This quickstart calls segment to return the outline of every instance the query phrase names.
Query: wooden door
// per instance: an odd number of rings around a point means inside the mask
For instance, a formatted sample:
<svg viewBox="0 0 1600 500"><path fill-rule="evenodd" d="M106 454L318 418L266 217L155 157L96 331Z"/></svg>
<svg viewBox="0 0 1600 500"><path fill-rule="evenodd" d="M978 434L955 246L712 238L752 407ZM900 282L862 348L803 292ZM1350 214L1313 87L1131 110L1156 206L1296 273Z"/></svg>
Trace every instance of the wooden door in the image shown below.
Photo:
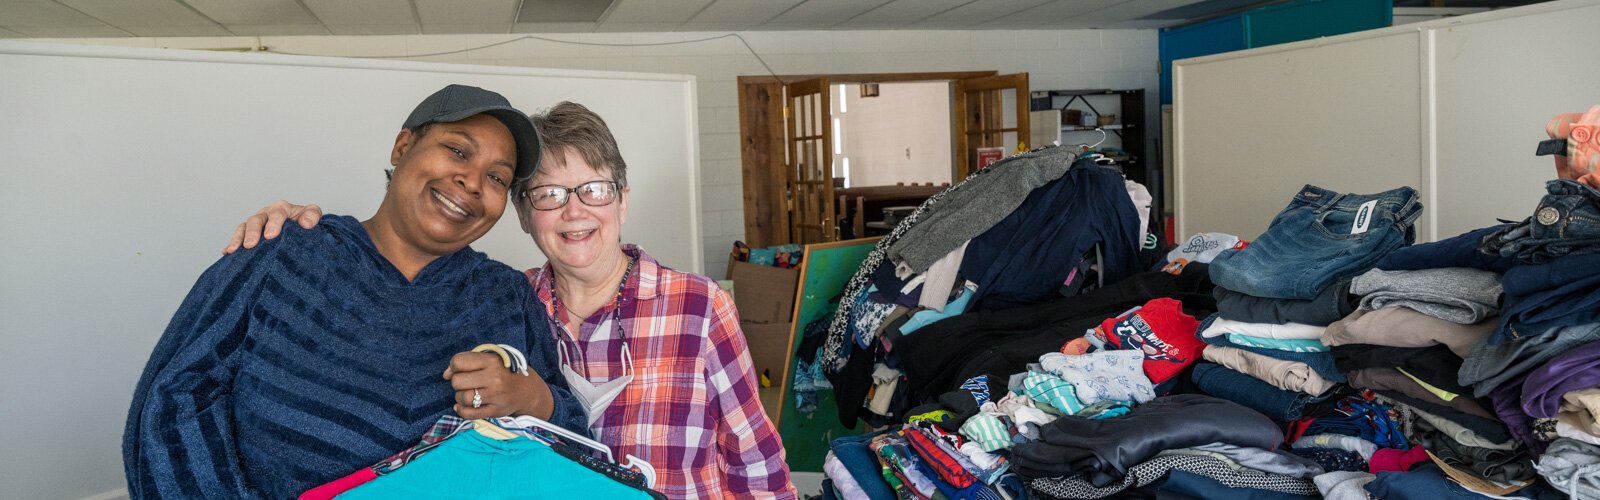
<svg viewBox="0 0 1600 500"><path fill-rule="evenodd" d="M1016 150L1007 151L1007 155L1030 148L1027 141L1030 134L1028 73L1013 74L955 80L952 94L955 137L953 148L955 182L960 182L976 169L976 153L978 148L1007 146L1007 134L1011 134ZM1007 117L1007 107L1003 105L1005 92L1013 92L1014 104L1009 111L1014 118ZM1011 127L1005 126L1007 122L1014 123Z"/></svg>
<svg viewBox="0 0 1600 500"><path fill-rule="evenodd" d="M788 199L791 243L804 244L838 240L833 189L831 105L829 82L827 76L786 84L785 113L786 129L789 139L786 144L788 163Z"/></svg>

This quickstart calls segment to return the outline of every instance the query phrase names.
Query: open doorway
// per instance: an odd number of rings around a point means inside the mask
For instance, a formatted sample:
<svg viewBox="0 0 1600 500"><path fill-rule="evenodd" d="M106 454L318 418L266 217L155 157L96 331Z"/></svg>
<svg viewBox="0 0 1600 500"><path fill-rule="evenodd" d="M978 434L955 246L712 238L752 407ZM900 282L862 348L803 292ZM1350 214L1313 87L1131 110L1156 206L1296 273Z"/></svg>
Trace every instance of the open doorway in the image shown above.
<svg viewBox="0 0 1600 500"><path fill-rule="evenodd" d="M835 176L844 180L841 187L846 188L916 184L938 185L952 182L950 118L951 88L946 81L871 84L841 83L832 86L832 110Z"/></svg>
<svg viewBox="0 0 1600 500"><path fill-rule="evenodd" d="M1011 153L1028 143L1027 74L999 75L994 71L965 72L833 75L747 76L739 78L741 153L745 216L745 242L754 247L794 243L814 243L886 233L893 223L885 208L916 205L984 165L982 154Z"/></svg>

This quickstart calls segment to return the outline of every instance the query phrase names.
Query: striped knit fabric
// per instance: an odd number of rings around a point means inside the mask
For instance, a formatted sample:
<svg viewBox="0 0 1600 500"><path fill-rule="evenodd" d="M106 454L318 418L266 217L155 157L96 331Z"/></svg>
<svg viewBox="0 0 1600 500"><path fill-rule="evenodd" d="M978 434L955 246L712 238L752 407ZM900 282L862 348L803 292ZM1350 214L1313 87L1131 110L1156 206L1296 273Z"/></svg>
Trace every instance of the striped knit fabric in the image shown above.
<svg viewBox="0 0 1600 500"><path fill-rule="evenodd" d="M545 315L522 274L469 248L433 261L411 283L377 252L361 224L353 218L329 215L312 231L288 225L280 238L221 259L199 278L155 347L133 397L124 437L124 460L131 498L287 498L379 461L411 445L453 405L453 389L441 376L453 355L483 343L505 343L527 353L532 370L548 382L558 401L551 421L582 433L585 417L556 370L557 362Z"/></svg>

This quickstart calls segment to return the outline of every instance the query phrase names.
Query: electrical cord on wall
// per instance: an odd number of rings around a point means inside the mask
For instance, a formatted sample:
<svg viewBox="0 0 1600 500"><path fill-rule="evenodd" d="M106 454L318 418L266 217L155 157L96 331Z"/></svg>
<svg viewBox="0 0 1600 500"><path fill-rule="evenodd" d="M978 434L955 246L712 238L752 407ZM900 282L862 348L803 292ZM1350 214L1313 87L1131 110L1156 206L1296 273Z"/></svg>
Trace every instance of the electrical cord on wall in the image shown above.
<svg viewBox="0 0 1600 500"><path fill-rule="evenodd" d="M638 47L678 45L711 41L730 37L738 39L745 47L763 66L771 76L778 79L780 84L785 84L770 66L739 33L729 33L721 35L697 39L665 42L641 43L621 43L585 42L556 39L533 35L526 35L513 39L471 48L434 53L386 56L365 56L353 55L336 57L344 57L374 59L401 59L459 54L475 50L480 50L530 39L562 44L615 47ZM311 54L282 51L270 49L257 49L262 51L287 55L312 56L329 56L324 54Z"/></svg>

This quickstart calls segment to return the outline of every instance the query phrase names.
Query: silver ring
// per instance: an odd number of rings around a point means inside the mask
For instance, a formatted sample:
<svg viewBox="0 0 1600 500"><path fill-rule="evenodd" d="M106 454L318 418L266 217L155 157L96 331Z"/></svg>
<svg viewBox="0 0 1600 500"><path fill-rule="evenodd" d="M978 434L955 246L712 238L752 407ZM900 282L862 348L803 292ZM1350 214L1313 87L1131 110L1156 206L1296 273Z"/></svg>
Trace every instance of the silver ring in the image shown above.
<svg viewBox="0 0 1600 500"><path fill-rule="evenodd" d="M482 399L481 394L478 389L474 389L473 392L472 407L476 409L482 407Z"/></svg>

